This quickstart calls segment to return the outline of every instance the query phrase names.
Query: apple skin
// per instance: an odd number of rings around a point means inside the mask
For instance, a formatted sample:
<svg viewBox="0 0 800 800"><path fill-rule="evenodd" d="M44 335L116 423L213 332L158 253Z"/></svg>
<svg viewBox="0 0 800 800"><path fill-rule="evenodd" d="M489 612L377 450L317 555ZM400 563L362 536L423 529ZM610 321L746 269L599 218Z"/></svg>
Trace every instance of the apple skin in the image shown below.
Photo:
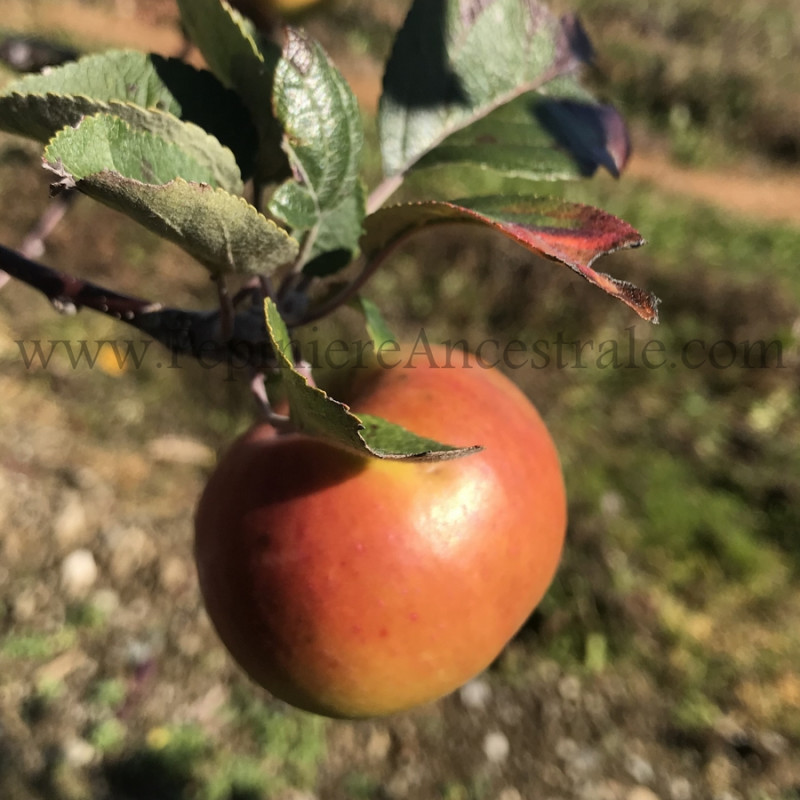
<svg viewBox="0 0 800 800"><path fill-rule="evenodd" d="M257 27L265 31L271 31L278 23L278 17L283 14L290 15L300 12L317 4L321 0L230 0L231 5L255 23Z"/></svg>
<svg viewBox="0 0 800 800"><path fill-rule="evenodd" d="M565 488L556 449L538 411L509 379L470 360L466 369L459 353L452 368L437 368L424 356L413 359L416 368L374 366L351 371L349 396L340 396L354 411L379 415L424 436L458 446L482 444L484 451L439 462L405 462L363 457L301 434L278 434L268 425L258 424L233 443L210 477L197 509L195 553L201 591L211 620L230 653L255 682L296 707L327 716L357 718L391 714L449 694L488 666L529 616L549 586L560 559L566 528ZM444 350L434 349L437 365L446 364Z"/></svg>

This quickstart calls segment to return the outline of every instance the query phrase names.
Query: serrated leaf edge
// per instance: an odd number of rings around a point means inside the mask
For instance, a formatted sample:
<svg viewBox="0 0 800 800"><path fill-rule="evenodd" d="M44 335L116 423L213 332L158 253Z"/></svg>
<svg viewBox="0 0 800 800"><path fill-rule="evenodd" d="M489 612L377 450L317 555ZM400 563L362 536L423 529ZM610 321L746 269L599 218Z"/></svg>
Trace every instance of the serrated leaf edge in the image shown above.
<svg viewBox="0 0 800 800"><path fill-rule="evenodd" d="M94 106L92 113L85 113L73 123L69 123L56 130L47 141L43 142L45 150L51 145L56 137L67 128L77 129L84 120L103 115L113 116L125 123L132 130L151 135L178 147L193 158L204 155L204 151L196 147L186 148L176 141L166 138L135 123L118 112L119 109L131 109L142 113L172 119L178 124L197 132L228 158L238 174L238 181L236 186L215 187L225 189L234 194L239 194L244 191L244 183L241 176L241 172L234 153L215 136L196 123L179 118L171 112L153 107L145 107L132 102L119 100L101 101L84 94L49 92L32 92L26 93L12 92L4 95L0 95L0 99L6 98L40 98L46 101L50 98L57 98L69 100L86 100Z"/></svg>
<svg viewBox="0 0 800 800"><path fill-rule="evenodd" d="M361 448L348 446L346 442L332 437L316 434L318 438L347 450L381 459L409 462L414 461L436 461L453 459L481 451L482 446L472 446L438 451L430 450L409 454L402 454L379 450L369 445L362 433L367 427L362 419L351 411L348 405L333 398L323 390L311 384L306 377L296 370L292 362L286 355L282 346L283 342L276 335L270 320L270 308L274 309L278 316L277 308L272 300L268 298L265 301L265 322L270 339L274 343L280 371L286 370L292 373L295 379L299 379L308 391L314 393L329 403L339 408L355 425L353 432L361 443ZM384 422L415 436L411 431L374 415L363 415L365 419Z"/></svg>

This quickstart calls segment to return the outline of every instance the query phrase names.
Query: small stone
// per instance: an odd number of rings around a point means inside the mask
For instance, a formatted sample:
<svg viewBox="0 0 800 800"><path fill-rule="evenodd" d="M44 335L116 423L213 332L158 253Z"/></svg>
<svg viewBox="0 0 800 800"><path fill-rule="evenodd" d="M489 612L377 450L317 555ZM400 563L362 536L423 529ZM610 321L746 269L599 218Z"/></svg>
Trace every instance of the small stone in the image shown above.
<svg viewBox="0 0 800 800"><path fill-rule="evenodd" d="M578 792L578 797L582 800L623 800L626 796L625 789L617 781L611 780L592 782L583 783Z"/></svg>
<svg viewBox="0 0 800 800"><path fill-rule="evenodd" d="M556 742L555 749L555 753L558 758L564 761L570 761L575 757L579 750L578 744L572 739L567 737L563 737Z"/></svg>
<svg viewBox="0 0 800 800"><path fill-rule="evenodd" d="M748 737L746 731L736 719L729 715L724 715L717 720L714 725L715 732L726 742L734 746L741 742L747 741Z"/></svg>
<svg viewBox="0 0 800 800"><path fill-rule="evenodd" d="M142 596L140 595L129 600L118 610L117 619L120 625L132 629L141 629L148 621L152 620L153 609L151 601L146 595Z"/></svg>
<svg viewBox="0 0 800 800"><path fill-rule="evenodd" d="M627 753L625 757L625 771L639 784L651 784L655 777L655 772L649 761L634 753Z"/></svg>
<svg viewBox="0 0 800 800"><path fill-rule="evenodd" d="M383 728L375 728L370 734L366 747L366 755L369 760L375 762L383 762L387 757L391 749L392 740L389 731Z"/></svg>
<svg viewBox="0 0 800 800"><path fill-rule="evenodd" d="M389 778L384 787L386 795L392 800L399 800L409 797L417 796L416 788L423 782L425 775L424 770L420 764L411 762L402 766Z"/></svg>
<svg viewBox="0 0 800 800"><path fill-rule="evenodd" d="M183 559L176 556L170 556L163 560L160 565L159 578L161 584L165 590L171 594L177 594L188 586L191 581L191 577L189 569L187 565Z"/></svg>
<svg viewBox="0 0 800 800"><path fill-rule="evenodd" d="M764 731L758 734L758 744L766 755L773 757L779 757L788 751L788 740L780 734L774 731Z"/></svg>
<svg viewBox="0 0 800 800"><path fill-rule="evenodd" d="M230 699L230 691L223 683L218 683L210 688L205 694L191 705L187 715L189 719L206 727L219 723L221 716L221 712Z"/></svg>
<svg viewBox="0 0 800 800"><path fill-rule="evenodd" d="M38 608L38 602L37 593L34 588L27 588L21 592L13 601L12 606L12 614L16 622L28 622L34 617Z"/></svg>
<svg viewBox="0 0 800 800"><path fill-rule="evenodd" d="M149 453L154 460L170 463L202 467L209 467L214 465L216 458L214 451L205 444L192 438L173 435L166 435L149 441L147 448Z"/></svg>
<svg viewBox="0 0 800 800"><path fill-rule="evenodd" d="M47 685L60 684L70 675L81 668L93 665L87 654L77 648L65 652L38 668L35 672L35 681L37 685Z"/></svg>
<svg viewBox="0 0 800 800"><path fill-rule="evenodd" d="M570 702L576 702L580 699L582 689L580 681L576 676L565 676L558 682L558 691L563 700Z"/></svg>
<svg viewBox="0 0 800 800"><path fill-rule="evenodd" d="M127 642L125 656L129 666L135 669L143 667L154 660L155 652L155 648L152 643L143 639L134 639Z"/></svg>
<svg viewBox="0 0 800 800"><path fill-rule="evenodd" d="M97 564L91 551L84 548L80 548L69 553L62 562L60 579L63 591L71 599L79 599L85 597L88 592L97 580L98 574Z"/></svg>
<svg viewBox="0 0 800 800"><path fill-rule="evenodd" d="M497 721L507 727L514 727L526 724L526 710L525 706L517 701L509 699L496 703L492 710L494 716Z"/></svg>
<svg viewBox="0 0 800 800"><path fill-rule="evenodd" d="M497 800L523 800L522 794L514 787L506 787L500 791L500 792L497 796Z"/></svg>
<svg viewBox="0 0 800 800"><path fill-rule="evenodd" d="M602 496L600 502L601 511L605 516L614 517L619 516L624 509L624 501L622 497L619 493L612 491L607 491Z"/></svg>
<svg viewBox="0 0 800 800"><path fill-rule="evenodd" d="M649 788L645 786L635 786L627 793L626 800L660 800L659 796Z"/></svg>
<svg viewBox="0 0 800 800"><path fill-rule="evenodd" d="M63 551L86 543L89 539L85 507L79 493L73 491L66 493L60 509L55 516L53 523L53 534L56 542Z"/></svg>
<svg viewBox="0 0 800 800"><path fill-rule="evenodd" d="M602 721L606 721L608 717L608 712L606 700L600 694L592 692L586 692L583 696L583 706L588 716L594 720Z"/></svg>
<svg viewBox="0 0 800 800"><path fill-rule="evenodd" d="M97 751L91 744L84 739L80 738L73 738L66 741L62 747L63 756L66 763L75 768L83 768L94 762L97 756Z"/></svg>
<svg viewBox="0 0 800 800"><path fill-rule="evenodd" d="M498 764L503 763L508 757L510 750L510 744L508 738L501 732L497 731L493 731L486 734L483 743L483 749L487 758L491 763Z"/></svg>
<svg viewBox="0 0 800 800"><path fill-rule="evenodd" d="M718 754L712 758L706 766L705 770L706 780L713 795L717 796L727 792L738 776L738 767L722 754Z"/></svg>
<svg viewBox="0 0 800 800"><path fill-rule="evenodd" d="M600 754L596 749L586 746L578 749L566 766L567 772L576 779L596 773L601 762L601 758Z"/></svg>
<svg viewBox="0 0 800 800"><path fill-rule="evenodd" d="M485 710L492 696L492 690L490 685L486 680L480 679L475 679L464 685L459 691L459 698L463 706L468 709L480 711Z"/></svg>
<svg viewBox="0 0 800 800"><path fill-rule="evenodd" d="M692 796L692 786L690 781L684 777L678 777L671 780L669 786L670 796L671 800L691 800Z"/></svg>
<svg viewBox="0 0 800 800"><path fill-rule="evenodd" d="M288 788L275 796L277 800L317 800L317 795L307 790L303 790L295 788Z"/></svg>
<svg viewBox="0 0 800 800"><path fill-rule="evenodd" d="M182 655L191 658L195 658L204 649L205 643L204 638L194 631L187 631L180 634L177 640L177 646Z"/></svg>
<svg viewBox="0 0 800 800"><path fill-rule="evenodd" d="M92 606L101 614L105 617L110 617L117 611L120 605L120 599L119 595L115 590L108 588L101 588L92 593L90 600Z"/></svg>
<svg viewBox="0 0 800 800"><path fill-rule="evenodd" d="M152 563L158 554L156 548L150 537L139 527L132 526L125 528L118 528L108 533L106 538L111 552L109 567L112 576L117 582L124 583L133 577L138 571Z"/></svg>

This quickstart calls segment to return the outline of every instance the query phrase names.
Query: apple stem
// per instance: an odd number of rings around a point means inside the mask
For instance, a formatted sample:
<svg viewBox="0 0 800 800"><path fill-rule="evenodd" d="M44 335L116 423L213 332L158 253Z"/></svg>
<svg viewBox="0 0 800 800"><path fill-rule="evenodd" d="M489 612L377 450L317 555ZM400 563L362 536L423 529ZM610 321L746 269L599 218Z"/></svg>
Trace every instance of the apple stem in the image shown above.
<svg viewBox="0 0 800 800"><path fill-rule="evenodd" d="M263 420L280 432L290 432L294 430L290 417L286 415L280 414L274 411L268 397L264 380L264 373L258 372L253 377L250 384L251 390L257 405L260 414Z"/></svg>

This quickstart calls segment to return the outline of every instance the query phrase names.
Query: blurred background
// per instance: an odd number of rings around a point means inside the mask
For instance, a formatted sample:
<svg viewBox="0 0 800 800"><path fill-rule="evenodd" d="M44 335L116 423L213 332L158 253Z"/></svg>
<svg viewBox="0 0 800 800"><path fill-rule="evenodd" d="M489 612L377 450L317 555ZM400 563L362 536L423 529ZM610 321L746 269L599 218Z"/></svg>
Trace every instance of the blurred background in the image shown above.
<svg viewBox="0 0 800 800"><path fill-rule="evenodd" d="M58 316L38 293L12 281L0 294L0 798L53 800L129 798L133 800L371 800L795 800L800 797L800 95L800 9L794 0L676 0L658 5L638 0L578 0L557 10L578 10L599 54L590 84L630 120L635 153L621 181L605 176L547 190L608 209L641 230L648 247L608 257L600 267L659 294L662 323L654 327L561 267L538 260L489 234L420 237L395 256L367 287L398 336L452 339L540 342L551 348L549 363L509 372L542 410L561 452L570 498L570 528L562 567L544 603L486 674L449 698L411 713L369 722L331 722L287 708L247 682L220 647L201 608L191 558L192 508L218 450L253 417L245 381L149 350L138 367L107 355L76 367L58 345L48 365L26 361L35 343L111 340L145 347L137 333L96 315ZM191 258L82 196L47 240L42 262L125 292L189 308L213 305L214 289ZM174 55L184 46L171 0L0 0L0 37L30 35L79 52L126 46ZM283 9L324 43L359 95L371 145L364 172L373 185L378 173L374 119L383 62L409 2L324 0L299 10L286 0ZM39 145L0 133L0 243L17 248L50 202ZM514 191L515 184L441 170L411 181L405 197L463 190ZM359 336L359 320L344 313L331 324ZM0 84L15 74L0 66ZM616 363L598 354L616 348Z"/></svg>

